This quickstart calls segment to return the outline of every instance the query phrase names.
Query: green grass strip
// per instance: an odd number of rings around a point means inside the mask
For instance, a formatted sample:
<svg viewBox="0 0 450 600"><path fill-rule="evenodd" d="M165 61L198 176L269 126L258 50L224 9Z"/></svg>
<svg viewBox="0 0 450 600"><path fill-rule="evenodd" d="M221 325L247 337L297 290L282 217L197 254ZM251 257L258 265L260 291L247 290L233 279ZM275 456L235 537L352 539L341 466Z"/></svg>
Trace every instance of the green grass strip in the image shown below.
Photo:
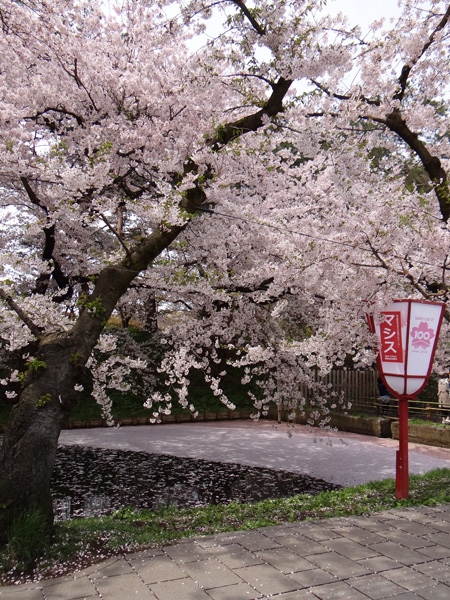
<svg viewBox="0 0 450 600"><path fill-rule="evenodd" d="M118 511L108 517L75 519L57 525L52 545L46 548L44 555L27 564L7 548L0 553L0 582L7 583L24 581L32 577L57 576L114 555L149 548L159 548L182 539L307 520L354 515L370 515L376 512L394 508L426 505L431 506L450 502L450 469L438 469L423 475L410 475L410 494L408 499L398 501L395 497L395 481L391 479L315 495L299 495L294 497L261 501L250 504L233 503L192 509L165 508L155 512L147 510L138 511L128 508Z"/></svg>

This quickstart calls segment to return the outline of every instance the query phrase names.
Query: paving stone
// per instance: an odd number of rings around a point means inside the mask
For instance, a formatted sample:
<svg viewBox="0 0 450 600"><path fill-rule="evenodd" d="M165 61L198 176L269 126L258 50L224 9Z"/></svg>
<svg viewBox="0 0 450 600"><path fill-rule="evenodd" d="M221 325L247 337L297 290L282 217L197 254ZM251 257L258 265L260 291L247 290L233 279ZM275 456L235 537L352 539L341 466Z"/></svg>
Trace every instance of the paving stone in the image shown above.
<svg viewBox="0 0 450 600"><path fill-rule="evenodd" d="M391 526L378 518L375 514L373 517L369 517L357 516L348 517L348 522L344 529L350 525L348 524L353 524L369 531L373 531L382 530Z"/></svg>
<svg viewBox="0 0 450 600"><path fill-rule="evenodd" d="M443 559L450 558L450 548L438 545L434 545L428 547L417 549L418 552L429 558L434 559Z"/></svg>
<svg viewBox="0 0 450 600"><path fill-rule="evenodd" d="M442 504L437 506L431 507L421 507L420 510L425 513L427 512L430 514L437 513L446 516L447 519L450 520L450 508L448 504ZM424 508L424 510L421 509Z"/></svg>
<svg viewBox="0 0 450 600"><path fill-rule="evenodd" d="M383 577L409 591L413 591L425 587L434 585L435 581L426 575L406 567L396 569L381 573Z"/></svg>
<svg viewBox="0 0 450 600"><path fill-rule="evenodd" d="M332 550L351 560L360 560L366 558L374 557L378 555L377 552L358 543L344 538L329 540L326 543L326 547Z"/></svg>
<svg viewBox="0 0 450 600"><path fill-rule="evenodd" d="M344 539L349 539L358 543L365 545L379 543L383 542L385 538L382 537L377 533L372 532L357 526L353 526L351 527L343 528L340 530L341 534L340 537Z"/></svg>
<svg viewBox="0 0 450 600"><path fill-rule="evenodd" d="M272 594L292 591L300 588L299 584L270 565L258 565L236 569L234 572L259 592L267 596Z"/></svg>
<svg viewBox="0 0 450 600"><path fill-rule="evenodd" d="M448 600L450 596L450 504L440 510L423 507L416 509L400 509L372 517L354 517L266 528L254 531L215 535L168 546L165 551L151 550L109 559L78 572L72 576L18 586L0 586L0 600L95 600L101 597L106 600L268 600L368 600L380 600L385 597L394 600Z"/></svg>
<svg viewBox="0 0 450 600"><path fill-rule="evenodd" d="M219 544L220 545L224 545L228 543L233 543L235 540L236 532L224 532L222 533L216 534L209 536L203 536L196 538L193 540L201 546L205 548Z"/></svg>
<svg viewBox="0 0 450 600"><path fill-rule="evenodd" d="M426 563L418 565L414 565L414 570L424 574L438 581L446 583L450 583L450 566L440 561L431 561Z"/></svg>
<svg viewBox="0 0 450 600"><path fill-rule="evenodd" d="M5 587L0 587L0 596L1 600L43 600L44 598L43 594L41 589L31 588L27 589L17 590L15 588Z"/></svg>
<svg viewBox="0 0 450 600"><path fill-rule="evenodd" d="M447 521L437 520L429 523L430 526L434 529L441 532L450 533L450 523Z"/></svg>
<svg viewBox="0 0 450 600"><path fill-rule="evenodd" d="M293 524L288 524L284 525L276 525L255 529L264 535L271 538L275 537L279 537L285 535L290 535L297 530L297 525Z"/></svg>
<svg viewBox="0 0 450 600"><path fill-rule="evenodd" d="M423 520L429 518L435 518L437 514L442 514L442 511L437 507L432 507L422 506L418 508L406 507L401 509L402 515L411 520Z"/></svg>
<svg viewBox="0 0 450 600"><path fill-rule="evenodd" d="M208 595L214 600L254 600L263 598L260 592L256 591L249 585L245 583L242 583L208 590Z"/></svg>
<svg viewBox="0 0 450 600"><path fill-rule="evenodd" d="M246 531L244 532L239 532L233 536L233 541L234 541L240 544L245 548L250 551L264 550L272 548L279 546L279 543L272 538L264 535L257 531Z"/></svg>
<svg viewBox="0 0 450 600"><path fill-rule="evenodd" d="M306 554L322 553L327 551L327 547L318 542L315 542L308 538L302 535L294 535L290 536L286 536L279 538L274 538L278 543L284 547L289 549L303 556Z"/></svg>
<svg viewBox="0 0 450 600"><path fill-rule="evenodd" d="M206 560L210 555L207 549L204 548L195 542L188 542L170 546L168 546L163 549L170 558L175 561L182 564L203 559Z"/></svg>
<svg viewBox="0 0 450 600"><path fill-rule="evenodd" d="M194 583L191 579L187 578L186 579L163 582L151 585L150 588L154 593L158 600L211 600L211 596ZM120 600L130 599L130 596L125 596ZM109 600L107 597L103 600Z"/></svg>
<svg viewBox="0 0 450 600"><path fill-rule="evenodd" d="M374 574L372 575L365 576L358 578L353 578L346 581L350 586L355 588L366 595L373 600L380 600L384 598L389 598L405 591L405 589L389 580L384 579L381 575Z"/></svg>
<svg viewBox="0 0 450 600"><path fill-rule="evenodd" d="M435 544L446 547L450 549L450 533L440 532L439 533L433 534L428 535L427 538L430 542L430 543Z"/></svg>
<svg viewBox="0 0 450 600"><path fill-rule="evenodd" d="M399 529L395 529L397 530L379 532L379 536L380 536L394 542L398 543L407 548L414 549L423 548L428 546L432 546L435 542L434 542L429 539L416 536L409 533ZM449 538L450 541L450 535Z"/></svg>
<svg viewBox="0 0 450 600"><path fill-rule="evenodd" d="M232 542L231 540L227 540L226 537L222 542L218 539L221 534L214 535L208 535L197 537L193 537L190 541L195 543L199 545L200 547L204 548L208 548L213 547L217 545L224 545ZM228 535L228 533L224 535Z"/></svg>
<svg viewBox="0 0 450 600"><path fill-rule="evenodd" d="M98 595L93 585L87 575L75 578L63 578L42 582L43 586L43 593L46 600L71 600L89 598L98 598Z"/></svg>
<svg viewBox="0 0 450 600"><path fill-rule="evenodd" d="M132 600L155 600L155 596L142 581L136 573L130 574L126 574L118 576L107 577L95 580L96 589L104 600Z"/></svg>
<svg viewBox="0 0 450 600"><path fill-rule="evenodd" d="M334 584L327 584L322 586L310 588L310 590L315 596L321 600L367 600L367 596L356 589L351 587L345 582L342 581Z"/></svg>
<svg viewBox="0 0 450 600"><path fill-rule="evenodd" d="M416 536L425 536L433 533L437 533L439 531L429 523L425 524L416 522L403 521L399 526L402 530Z"/></svg>
<svg viewBox="0 0 450 600"><path fill-rule="evenodd" d="M308 588L314 586L316 586L338 581L338 579L330 573L321 569L312 569L312 570L293 573L288 576L298 583L303 588Z"/></svg>
<svg viewBox="0 0 450 600"><path fill-rule="evenodd" d="M306 570L309 570L315 566L309 561L288 549L284 548L278 548L272 550L262 551L258 552L258 556L266 562L284 573L289 573Z"/></svg>
<svg viewBox="0 0 450 600"><path fill-rule="evenodd" d="M129 560L137 560L149 558L157 556L165 556L165 553L161 550L159 550L155 548L152 548L144 550L138 552L127 554L126 557Z"/></svg>
<svg viewBox="0 0 450 600"><path fill-rule="evenodd" d="M209 558L211 559L194 562L186 563L183 568L190 577L203 588L207 589L241 583L242 581L233 571L215 558Z"/></svg>
<svg viewBox="0 0 450 600"><path fill-rule="evenodd" d="M133 558L129 561L142 580L147 584L178 579L187 577L186 576L185 572L173 561L168 557L164 555L156 555L158 556L149 557Z"/></svg>
<svg viewBox="0 0 450 600"><path fill-rule="evenodd" d="M414 508L408 507L401 508L394 508L389 510L382 513L384 517L384 514L387 518L391 517L398 518L404 518L408 519L412 518L419 513L424 514L430 514L430 512L424 511L418 511ZM436 512L433 509L431 512L432 513Z"/></svg>
<svg viewBox="0 0 450 600"><path fill-rule="evenodd" d="M398 528L402 522L410 522L406 519L401 519L397 516L386 514L384 511L376 516L376 520L380 525L382 530L394 530Z"/></svg>
<svg viewBox="0 0 450 600"><path fill-rule="evenodd" d="M280 595L275 595L270 597L270 600L317 600L317 596L313 595L309 590L299 590L297 591ZM232 600L234 599L229 599Z"/></svg>
<svg viewBox="0 0 450 600"><path fill-rule="evenodd" d="M369 570L375 572L382 572L402 567L397 561L391 559L385 556L377 556L373 558L364 559L357 562L361 565Z"/></svg>
<svg viewBox="0 0 450 600"><path fill-rule="evenodd" d="M380 533L388 530L392 530L392 521L385 520L381 520L381 518L375 518L373 523L371 527L364 527L364 528L373 533L380 534Z"/></svg>
<svg viewBox="0 0 450 600"><path fill-rule="evenodd" d="M444 584L437 584L436 586L424 588L420 589L415 592L419 597L425 600L448 600L450 597L450 587Z"/></svg>
<svg viewBox="0 0 450 600"><path fill-rule="evenodd" d="M330 527L324 526L317 524L306 523L304 527L295 527L296 531L302 535L308 538L318 542L331 539L337 539L341 537L340 530L336 531Z"/></svg>
<svg viewBox="0 0 450 600"><path fill-rule="evenodd" d="M405 515L409 521L418 522L424 524L429 524L434 527L438 523L445 523L445 519L442 513L429 513L422 510L422 506L420 511L411 511Z"/></svg>
<svg viewBox="0 0 450 600"><path fill-rule="evenodd" d="M91 576L97 572L99 568L105 569L109 566L117 562L120 558L116 556L107 559L100 562L102 563L97 563L87 567L78 571L77 572L78 576L82 576L86 575Z"/></svg>
<svg viewBox="0 0 450 600"><path fill-rule="evenodd" d="M326 522L325 526L332 530L334 530L338 531L342 528L348 527L348 524L347 517L337 517L333 518L330 518L326 520Z"/></svg>
<svg viewBox="0 0 450 600"><path fill-rule="evenodd" d="M346 578L360 576L370 574L369 570L358 563L347 558L335 552L329 552L327 553L314 555L305 557L320 568L329 572L333 575L340 578Z"/></svg>
<svg viewBox="0 0 450 600"><path fill-rule="evenodd" d="M129 562L124 558L116 558L116 560L102 564L96 566L95 570L92 570L89 576L95 580L108 577L119 576L133 573L133 569Z"/></svg>
<svg viewBox="0 0 450 600"><path fill-rule="evenodd" d="M395 596L392 600L423 600L423 598L422 598L415 593L413 592L406 592Z"/></svg>
<svg viewBox="0 0 450 600"><path fill-rule="evenodd" d="M382 512L377 515L377 518L381 518L385 520L390 520L392 521L404 518L407 519L408 517L408 511L406 511L402 508L398 509L393 508Z"/></svg>
<svg viewBox="0 0 450 600"><path fill-rule="evenodd" d="M391 541L386 541L388 542L370 545L370 548L377 552L395 560L404 565L409 566L418 563L422 563L426 561L426 557L413 549L407 548Z"/></svg>
<svg viewBox="0 0 450 600"><path fill-rule="evenodd" d="M261 564L263 560L248 550L236 543L232 543L224 546L214 546L208 549L211 556L219 560L228 567L232 569L250 565Z"/></svg>

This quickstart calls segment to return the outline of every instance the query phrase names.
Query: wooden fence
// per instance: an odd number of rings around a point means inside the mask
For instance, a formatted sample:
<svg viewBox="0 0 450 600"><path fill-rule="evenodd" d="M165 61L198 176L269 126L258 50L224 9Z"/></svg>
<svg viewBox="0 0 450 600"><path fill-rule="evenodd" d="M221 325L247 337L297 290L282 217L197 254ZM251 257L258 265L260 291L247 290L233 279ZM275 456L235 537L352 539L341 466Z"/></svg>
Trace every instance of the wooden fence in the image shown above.
<svg viewBox="0 0 450 600"><path fill-rule="evenodd" d="M346 403L351 405L349 412L367 412L370 414L376 410L376 401L378 397L377 378L377 372L373 369L369 369L364 371L340 370L333 370L325 377L321 378L321 381L326 384L331 384L332 388L338 395L342 395Z"/></svg>
<svg viewBox="0 0 450 600"><path fill-rule="evenodd" d="M341 370L335 369L326 376L318 379L325 385L331 384L330 390L342 395L346 403L350 404L349 414L385 415L392 418L398 417L398 402L393 398L388 406L382 405L379 401L379 396L377 382L378 373L374 368L363 371ZM409 401L409 416L431 421L438 422L448 419L446 422L450 424L450 406L445 407L439 406L437 395L437 380L431 378L424 391L415 399ZM304 390L305 399L310 400L312 392Z"/></svg>
<svg viewBox="0 0 450 600"><path fill-rule="evenodd" d="M328 388L326 395L329 395L328 404L340 404L335 401L335 397L342 398L349 412L363 412L372 413L376 411L376 401L378 397L377 374L374 369L368 369L365 371L354 371L337 369L322 377L316 377L319 382ZM310 389L305 384L302 388L301 391L306 400L306 409L314 404L314 397L317 393Z"/></svg>

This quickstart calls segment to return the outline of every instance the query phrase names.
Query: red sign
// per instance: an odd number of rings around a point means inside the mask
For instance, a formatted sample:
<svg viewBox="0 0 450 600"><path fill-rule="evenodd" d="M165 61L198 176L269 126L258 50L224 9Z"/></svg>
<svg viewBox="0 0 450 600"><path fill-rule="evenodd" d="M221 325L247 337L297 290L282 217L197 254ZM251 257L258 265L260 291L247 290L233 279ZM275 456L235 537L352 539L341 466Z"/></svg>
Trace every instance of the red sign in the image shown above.
<svg viewBox="0 0 450 600"><path fill-rule="evenodd" d="M447 306L443 303L407 299L393 301L382 314L381 322L369 314L368 319L370 331L378 335L380 350L377 360L378 366L383 382L399 401L399 449L397 453L396 478L396 498L407 498L409 493L408 472L408 399L413 398L424 388L429 378L444 311Z"/></svg>
<svg viewBox="0 0 450 600"><path fill-rule="evenodd" d="M380 344L381 358L383 362L398 363L403 363L403 353L401 331L401 313L396 311L391 312L383 312L384 319L382 323L380 323Z"/></svg>

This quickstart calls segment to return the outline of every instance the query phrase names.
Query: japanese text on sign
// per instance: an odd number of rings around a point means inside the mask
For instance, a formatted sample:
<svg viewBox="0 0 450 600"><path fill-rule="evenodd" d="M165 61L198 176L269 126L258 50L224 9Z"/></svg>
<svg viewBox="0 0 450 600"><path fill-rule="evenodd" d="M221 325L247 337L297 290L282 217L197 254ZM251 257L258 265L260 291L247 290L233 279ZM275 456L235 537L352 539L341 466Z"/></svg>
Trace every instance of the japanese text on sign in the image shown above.
<svg viewBox="0 0 450 600"><path fill-rule="evenodd" d="M388 362L403 363L403 353L401 333L401 312L383 312L384 320L380 325L381 360L384 362Z"/></svg>

